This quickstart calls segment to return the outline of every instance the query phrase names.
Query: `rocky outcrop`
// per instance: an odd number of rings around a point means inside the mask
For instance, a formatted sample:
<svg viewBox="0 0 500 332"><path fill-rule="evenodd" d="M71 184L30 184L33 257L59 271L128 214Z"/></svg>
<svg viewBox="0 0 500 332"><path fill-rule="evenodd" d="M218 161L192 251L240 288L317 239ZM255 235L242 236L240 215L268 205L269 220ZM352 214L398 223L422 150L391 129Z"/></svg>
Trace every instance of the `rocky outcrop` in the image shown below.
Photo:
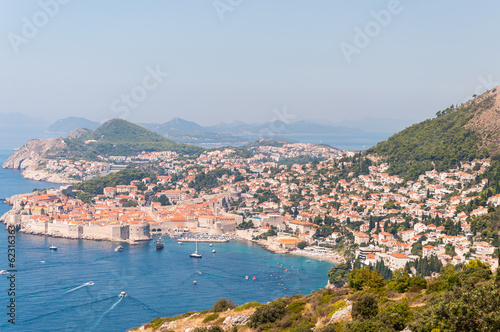
<svg viewBox="0 0 500 332"><path fill-rule="evenodd" d="M78 129L77 129L68 134L67 138L72 139L82 139L85 137L89 136L91 132L91 130L84 128L80 128Z"/></svg>
<svg viewBox="0 0 500 332"><path fill-rule="evenodd" d="M227 330L227 329L232 328L238 325L245 325L249 320L249 315L241 314L243 315L230 316L226 317L224 321L223 320L224 329Z"/></svg>
<svg viewBox="0 0 500 332"><path fill-rule="evenodd" d="M346 301L346 307L335 312L332 315L329 323L332 324L341 321L351 320L352 303L350 301Z"/></svg>
<svg viewBox="0 0 500 332"><path fill-rule="evenodd" d="M28 168L31 166L37 166L39 161L46 155L48 151L52 149L56 149L65 148L66 144L62 138L53 138L49 139L34 139L29 141L22 147L9 157L2 167L12 169L19 169L23 170Z"/></svg>
<svg viewBox="0 0 500 332"><path fill-rule="evenodd" d="M63 184L77 183L78 181L74 179L71 179L61 174L48 172L49 171L37 169L37 165L36 164L29 167L22 172L22 176L27 179L39 181L43 181L47 182Z"/></svg>

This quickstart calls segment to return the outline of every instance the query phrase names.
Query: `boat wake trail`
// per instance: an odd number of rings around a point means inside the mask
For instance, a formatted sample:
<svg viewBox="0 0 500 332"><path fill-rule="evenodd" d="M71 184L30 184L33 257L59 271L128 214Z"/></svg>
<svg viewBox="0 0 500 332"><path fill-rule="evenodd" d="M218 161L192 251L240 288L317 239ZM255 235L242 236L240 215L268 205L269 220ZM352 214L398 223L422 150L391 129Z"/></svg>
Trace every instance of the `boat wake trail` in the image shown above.
<svg viewBox="0 0 500 332"><path fill-rule="evenodd" d="M57 290L51 289L42 290L35 292L20 295L19 298L30 297L40 295L46 293L53 293L67 289L73 287L71 286L67 287L64 287Z"/></svg>
<svg viewBox="0 0 500 332"><path fill-rule="evenodd" d="M160 316L164 315L164 314L150 307L146 304L133 297L132 298L129 294L128 298L129 297L134 301L138 303L144 307L148 310L156 314L159 314Z"/></svg>
<svg viewBox="0 0 500 332"><path fill-rule="evenodd" d="M85 283L79 286L69 290L64 293L65 294L75 291L83 287L91 285L88 283L89 282Z"/></svg>
<svg viewBox="0 0 500 332"><path fill-rule="evenodd" d="M59 310L55 311L45 314L29 319L25 320L25 322L29 322L32 321L51 315L65 311L77 308L95 304L96 303L106 301L112 298L114 298L114 296L103 299L97 300L87 303L79 305L73 306Z"/></svg>
<svg viewBox="0 0 500 332"><path fill-rule="evenodd" d="M97 327L104 317L104 316L114 309L123 299L125 297L120 297L111 307L104 312L103 313L99 318L94 325L90 330L91 331L95 331L93 330Z"/></svg>

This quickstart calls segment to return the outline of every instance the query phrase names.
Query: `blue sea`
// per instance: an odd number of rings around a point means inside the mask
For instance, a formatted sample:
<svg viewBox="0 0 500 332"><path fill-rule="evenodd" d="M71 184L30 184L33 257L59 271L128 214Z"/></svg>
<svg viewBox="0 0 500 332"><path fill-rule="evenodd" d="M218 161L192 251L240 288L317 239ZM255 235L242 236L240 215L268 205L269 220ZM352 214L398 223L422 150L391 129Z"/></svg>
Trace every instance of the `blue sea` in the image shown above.
<svg viewBox="0 0 500 332"><path fill-rule="evenodd" d="M156 251L154 242L135 245L123 244L124 252L113 251L118 243L62 239L16 233L15 297L16 311L15 325L10 324L7 305L12 297L7 294L11 285L8 275L0 276L0 331L124 331L148 322L157 317L171 316L189 311L209 309L221 297L229 298L239 305L251 301L267 302L276 298L299 293L307 294L326 285L327 281L326 274L333 264L295 256L271 254L256 244L236 241L219 244L198 243L198 251L203 254L203 258L195 259L188 257L194 250L195 243L178 243L168 238L163 251ZM35 188L51 188L59 185L23 179L19 171L0 169L0 199L16 194L30 192ZM2 227L0 234L0 269L8 270L7 233ZM6 160L12 151L0 151L0 165ZM5 213L11 207L0 203L0 214ZM117 295L124 290L128 296L122 298ZM52 244L58 247L57 251L48 250ZM89 280L95 284L88 285Z"/></svg>

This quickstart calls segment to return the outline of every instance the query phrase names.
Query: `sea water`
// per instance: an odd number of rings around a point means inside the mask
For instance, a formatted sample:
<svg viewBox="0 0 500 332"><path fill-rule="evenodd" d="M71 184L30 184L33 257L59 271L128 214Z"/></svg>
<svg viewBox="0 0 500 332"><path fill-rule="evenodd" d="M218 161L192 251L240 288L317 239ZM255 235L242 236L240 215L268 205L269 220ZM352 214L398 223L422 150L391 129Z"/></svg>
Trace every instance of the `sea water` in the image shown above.
<svg viewBox="0 0 500 332"><path fill-rule="evenodd" d="M174 239L166 238L164 250L156 251L154 241L133 245L122 243L124 251L115 253L114 248L121 243L115 242L63 239L17 233L15 246L16 250L15 296L8 296L11 283L7 275L0 276L0 331L123 331L150 321L156 317L171 316L189 311L210 309L220 297L232 299L237 305L252 301L265 302L299 293L307 294L326 285L327 281L326 274L333 264L298 256L273 254L254 244L240 241L233 241L226 243L198 243L198 250L204 257L200 259L190 258L189 254L195 251L195 243L178 244ZM16 194L30 192L35 188L51 188L59 185L23 179L19 171L0 169L0 199ZM0 231L0 269L8 270L7 233L2 227ZM15 298L15 325L8 322L9 305L11 298ZM0 155L0 164L10 155L11 151L2 151ZM5 204L0 204L0 215L11 209ZM122 298L117 296L124 290L128 296ZM52 244L58 247L57 251L48 250Z"/></svg>

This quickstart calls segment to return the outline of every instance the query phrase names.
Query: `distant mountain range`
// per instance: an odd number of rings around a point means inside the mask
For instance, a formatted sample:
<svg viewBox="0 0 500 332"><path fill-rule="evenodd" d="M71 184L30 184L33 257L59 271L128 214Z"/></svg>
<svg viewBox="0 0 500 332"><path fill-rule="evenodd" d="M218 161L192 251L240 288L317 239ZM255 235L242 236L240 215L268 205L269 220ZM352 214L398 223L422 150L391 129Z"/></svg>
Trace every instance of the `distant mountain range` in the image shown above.
<svg viewBox="0 0 500 332"><path fill-rule="evenodd" d="M317 122L301 120L289 123L278 121L263 123L247 123L240 121L236 121L209 126L204 126L177 117L165 123L139 123L139 125L175 142L192 144L204 147L215 147L228 145L239 146L252 142L262 138L293 142L321 143L348 150L364 150L387 138L398 130L402 129L406 126L399 120L368 118L355 121L344 121L339 124L331 124L326 121ZM76 129L85 128L92 130L97 129L101 124L82 117L68 117L57 121L51 124L39 119L26 116L20 113L0 113L2 119L0 126L3 130L0 134L0 149L11 149L23 145L28 139L37 138L65 137Z"/></svg>
<svg viewBox="0 0 500 332"><path fill-rule="evenodd" d="M169 121L161 124L153 123L140 123L139 125L160 135L179 143L186 143L206 147L214 147L228 145L240 146L263 138L294 142L329 143L327 137L354 137L368 134L362 130L345 126L339 126L301 121L286 123L281 121L259 124L249 124L238 121L230 123L221 123L217 125L204 127L194 122L176 117ZM71 117L59 120L48 128L47 132L54 133L67 134L78 128L96 129L99 124L83 118ZM375 140L371 145L376 144Z"/></svg>
<svg viewBox="0 0 500 332"><path fill-rule="evenodd" d="M66 135L77 129L81 128L85 128L93 130L99 127L100 123L96 122L80 117L66 117L68 118L61 119L50 125L46 130L47 133L54 133Z"/></svg>

